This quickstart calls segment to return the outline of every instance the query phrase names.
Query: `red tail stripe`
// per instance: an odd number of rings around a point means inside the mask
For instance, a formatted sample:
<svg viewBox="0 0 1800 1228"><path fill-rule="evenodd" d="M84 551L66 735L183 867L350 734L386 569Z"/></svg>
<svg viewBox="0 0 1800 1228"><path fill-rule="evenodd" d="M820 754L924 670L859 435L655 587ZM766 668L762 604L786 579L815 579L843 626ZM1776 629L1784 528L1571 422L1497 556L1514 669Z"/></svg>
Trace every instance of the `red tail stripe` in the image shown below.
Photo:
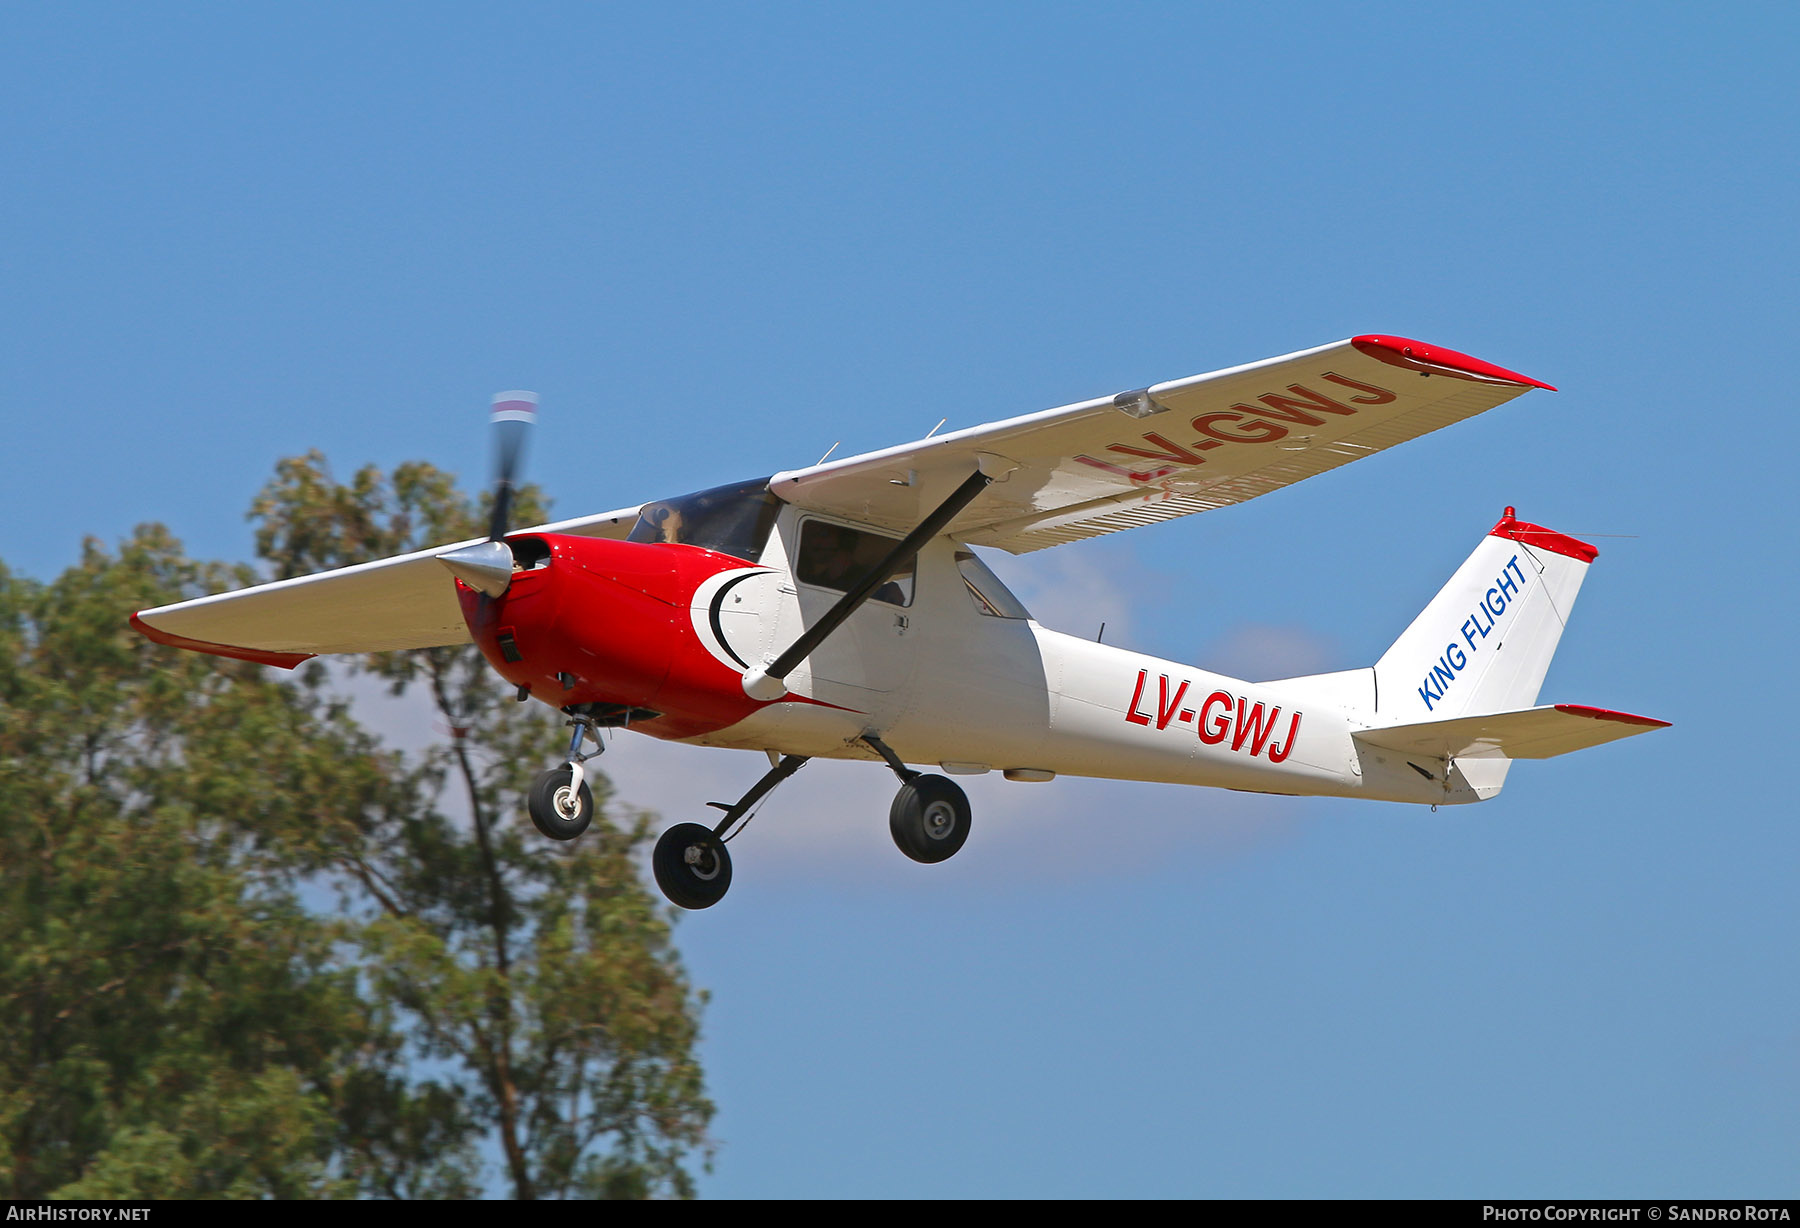
<svg viewBox="0 0 1800 1228"><path fill-rule="evenodd" d="M1589 563L1593 562L1599 552L1596 547L1569 536L1541 526L1517 520L1514 507L1507 507L1502 517L1489 534L1503 537Z"/></svg>

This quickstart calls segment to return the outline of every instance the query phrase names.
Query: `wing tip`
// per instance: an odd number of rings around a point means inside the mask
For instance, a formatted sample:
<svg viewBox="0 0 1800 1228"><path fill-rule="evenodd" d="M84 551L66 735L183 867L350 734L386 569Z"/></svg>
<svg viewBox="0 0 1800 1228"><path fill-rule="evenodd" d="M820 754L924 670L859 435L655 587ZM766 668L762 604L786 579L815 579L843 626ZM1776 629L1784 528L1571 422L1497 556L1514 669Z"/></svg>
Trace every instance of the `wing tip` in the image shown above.
<svg viewBox="0 0 1800 1228"><path fill-rule="evenodd" d="M1456 351L1393 335L1369 334L1352 338L1351 344L1362 353L1388 364L1428 374L1434 373L1487 382L1505 382L1557 392L1552 385Z"/></svg>
<svg viewBox="0 0 1800 1228"><path fill-rule="evenodd" d="M132 614L129 621L132 628L152 641L167 646L266 665L290 670L318 654L281 652L213 643L194 639L156 628L143 619L141 611Z"/></svg>

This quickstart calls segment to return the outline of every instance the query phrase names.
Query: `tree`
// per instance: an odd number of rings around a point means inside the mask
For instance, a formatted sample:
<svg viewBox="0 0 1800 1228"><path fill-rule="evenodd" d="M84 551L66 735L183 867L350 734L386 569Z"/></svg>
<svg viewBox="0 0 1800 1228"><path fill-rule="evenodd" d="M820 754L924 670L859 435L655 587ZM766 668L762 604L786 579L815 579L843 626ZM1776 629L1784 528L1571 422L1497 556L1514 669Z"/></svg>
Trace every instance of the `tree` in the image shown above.
<svg viewBox="0 0 1800 1228"><path fill-rule="evenodd" d="M691 1195L690 1164L707 1154L708 1103L694 1050L699 1002L670 943L667 914L643 888L636 867L649 819L615 805L597 777L595 825L564 846L522 831L520 789L533 770L559 756L564 738L552 715L513 702L469 649L372 658L360 667L428 705L455 736L421 758L390 751L357 725L335 687L344 674L312 662L296 674L156 646L125 627L127 612L252 582L250 571L191 562L163 529L146 526L111 554L90 540L79 563L50 585L0 573L0 1197L458 1196L482 1192L484 1157L497 1148L515 1196ZM418 465L335 484L318 455L283 463L254 510L263 552L284 575L470 535L478 519L448 476Z"/></svg>
<svg viewBox="0 0 1800 1228"><path fill-rule="evenodd" d="M597 817L586 836L559 846L523 826L521 799L533 773L561 757L568 735L539 704L519 704L471 646L369 656L360 668L387 681L395 694L423 693L452 737L423 766L431 787L453 786L463 814L454 820L438 810L363 812L368 825L350 838L322 831L314 861L339 867L347 905L372 907L361 935L372 985L417 1027L418 1055L455 1072L467 1111L496 1137L516 1197L692 1194L687 1156L704 1151L710 1114L696 1057L697 1005L670 942L666 914L641 885L636 859L650 832L647 815L622 813L612 822L604 778L594 777ZM368 466L340 485L317 452L283 461L252 507L259 552L282 578L481 535L487 520L448 476L420 462L398 466L390 477ZM513 514L528 523L544 513L534 489L520 491Z"/></svg>
<svg viewBox="0 0 1800 1228"><path fill-rule="evenodd" d="M277 682L257 667L161 650L125 628L123 613L249 580L248 574L192 564L162 529L142 528L112 557L90 540L79 563L48 587L0 573L0 1083L0 1191L13 1197L279 1196L468 1192L473 1158L457 1128L457 1090L408 1073L390 1009L360 993L355 970L340 959L345 927L301 908L291 834L316 823L416 808L419 783L314 691Z"/></svg>

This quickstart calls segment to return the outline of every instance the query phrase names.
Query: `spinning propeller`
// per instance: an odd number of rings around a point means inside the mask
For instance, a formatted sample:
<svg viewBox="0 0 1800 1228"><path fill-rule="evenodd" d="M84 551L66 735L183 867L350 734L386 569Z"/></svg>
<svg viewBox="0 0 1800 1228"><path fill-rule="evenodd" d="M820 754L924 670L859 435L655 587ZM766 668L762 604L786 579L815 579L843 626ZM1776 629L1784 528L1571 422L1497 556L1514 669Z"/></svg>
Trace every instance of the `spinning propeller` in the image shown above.
<svg viewBox="0 0 1800 1228"><path fill-rule="evenodd" d="M492 409L496 454L495 488L487 541L438 555L438 560L467 585L490 597L502 596L510 585L513 567L513 553L505 541L511 507L517 487L517 479L529 430L536 420L537 394L526 391L509 391L494 395Z"/></svg>

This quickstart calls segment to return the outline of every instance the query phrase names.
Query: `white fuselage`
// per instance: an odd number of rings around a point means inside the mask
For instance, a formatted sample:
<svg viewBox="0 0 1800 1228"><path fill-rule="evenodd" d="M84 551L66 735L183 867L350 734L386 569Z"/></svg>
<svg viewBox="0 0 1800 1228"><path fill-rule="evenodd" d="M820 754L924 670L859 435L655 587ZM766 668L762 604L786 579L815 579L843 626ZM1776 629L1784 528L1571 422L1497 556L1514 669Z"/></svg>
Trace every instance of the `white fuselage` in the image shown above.
<svg viewBox="0 0 1800 1228"><path fill-rule="evenodd" d="M1403 759L1353 742L1352 733L1370 726L1355 711L1370 671L1259 685L1056 632L1027 619L985 614L958 571L955 543L939 538L919 553L910 605L869 600L786 681L792 698L692 742L818 757L876 758L861 736L878 735L907 763L940 765L954 775L1004 770L1017 779L1048 779L1053 774L1203 785L1269 793L1349 796L1428 803L1478 800L1453 772L1450 784ZM753 664L770 660L838 598L838 592L797 583L788 564L803 516L785 510L755 575L725 572L696 591L691 612L699 639L724 662Z"/></svg>

